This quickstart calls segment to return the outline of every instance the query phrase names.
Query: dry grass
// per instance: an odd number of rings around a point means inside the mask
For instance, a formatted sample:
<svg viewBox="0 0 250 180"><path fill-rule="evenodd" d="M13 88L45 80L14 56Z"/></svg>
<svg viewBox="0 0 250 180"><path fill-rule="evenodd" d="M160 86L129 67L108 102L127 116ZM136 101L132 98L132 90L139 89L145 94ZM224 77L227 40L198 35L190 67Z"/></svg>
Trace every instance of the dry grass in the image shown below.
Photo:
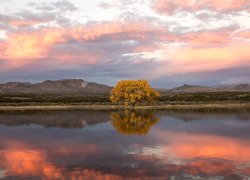
<svg viewBox="0 0 250 180"><path fill-rule="evenodd" d="M204 104L182 104L170 105L172 104L166 105L142 106L137 106L133 107L131 106L127 107L122 105L32 105L14 106L8 105L10 106L0 106L0 111L38 111L59 110L115 110L126 109L147 110L189 110L210 109L250 109L250 103L231 103L225 104L227 103L219 104L208 104L202 103Z"/></svg>

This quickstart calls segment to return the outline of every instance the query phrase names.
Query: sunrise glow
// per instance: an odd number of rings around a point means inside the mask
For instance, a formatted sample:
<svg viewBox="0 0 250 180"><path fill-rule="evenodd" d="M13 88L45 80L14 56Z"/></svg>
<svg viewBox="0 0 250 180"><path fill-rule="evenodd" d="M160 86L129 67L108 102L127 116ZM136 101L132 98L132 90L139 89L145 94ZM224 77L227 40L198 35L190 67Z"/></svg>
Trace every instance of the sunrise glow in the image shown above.
<svg viewBox="0 0 250 180"><path fill-rule="evenodd" d="M211 74L211 77L203 81L204 85L234 83L239 83L248 81L250 62L250 38L249 33L250 23L250 1L246 0L178 0L174 1L170 0L124 1L106 1L54 0L50 2L43 0L33 1L29 0L0 1L0 82L17 80L21 81L25 80L38 81L46 79L75 78L83 78L112 85L120 79L133 78L148 78L156 87L169 86L184 83L199 83L202 79L202 74ZM213 72L219 72L224 78L212 77ZM169 77L174 78L175 82L168 81ZM186 79L182 80L181 75L185 75ZM39 75L45 72L47 74L43 76ZM228 70L233 73L228 74Z"/></svg>

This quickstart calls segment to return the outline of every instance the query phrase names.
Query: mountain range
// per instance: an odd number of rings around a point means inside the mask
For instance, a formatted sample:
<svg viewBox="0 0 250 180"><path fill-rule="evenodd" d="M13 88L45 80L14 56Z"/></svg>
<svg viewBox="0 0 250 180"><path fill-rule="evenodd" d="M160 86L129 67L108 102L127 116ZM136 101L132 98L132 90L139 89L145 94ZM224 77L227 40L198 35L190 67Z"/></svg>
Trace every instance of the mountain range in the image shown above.
<svg viewBox="0 0 250 180"><path fill-rule="evenodd" d="M219 92L232 91L245 92L249 92L250 90L250 84L244 83L246 84L240 84L228 85L210 86L212 87L206 86L188 85L186 84L182 86L174 88L169 90L165 90L164 92L169 93L193 93L210 92Z"/></svg>
<svg viewBox="0 0 250 180"><path fill-rule="evenodd" d="M8 82L0 85L0 94L72 94L93 95L110 94L112 87L105 85L92 82L87 82L81 79L64 79L58 80L53 81L49 80L39 83L32 84L28 82ZM250 84L242 84L214 86L211 87L207 86L185 85L171 89L164 89L158 90L162 93L188 93L211 92L218 92L231 91L250 92Z"/></svg>
<svg viewBox="0 0 250 180"><path fill-rule="evenodd" d="M55 81L47 80L43 82L39 83L31 84L32 83L13 82L9 82L4 84L0 84L0 94L77 94L90 95L94 95L109 94L112 88L112 87L105 85L99 84L92 82L87 82L81 79L62 79L64 80L59 80Z"/></svg>

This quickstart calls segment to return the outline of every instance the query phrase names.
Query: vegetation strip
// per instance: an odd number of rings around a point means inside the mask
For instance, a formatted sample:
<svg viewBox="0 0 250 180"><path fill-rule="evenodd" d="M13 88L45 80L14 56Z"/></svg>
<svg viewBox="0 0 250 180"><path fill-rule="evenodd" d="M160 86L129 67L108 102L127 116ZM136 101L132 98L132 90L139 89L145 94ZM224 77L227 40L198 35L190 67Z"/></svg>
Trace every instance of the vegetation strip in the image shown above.
<svg viewBox="0 0 250 180"><path fill-rule="evenodd" d="M165 105L145 106L135 106L113 105L35 105L15 106L0 106L0 111L22 111L29 110L27 111L33 110L37 110L41 111L46 110L110 110L131 109L136 109L140 110L147 109L157 110L172 109L250 109L250 103L236 103L234 104L199 104L171 105Z"/></svg>

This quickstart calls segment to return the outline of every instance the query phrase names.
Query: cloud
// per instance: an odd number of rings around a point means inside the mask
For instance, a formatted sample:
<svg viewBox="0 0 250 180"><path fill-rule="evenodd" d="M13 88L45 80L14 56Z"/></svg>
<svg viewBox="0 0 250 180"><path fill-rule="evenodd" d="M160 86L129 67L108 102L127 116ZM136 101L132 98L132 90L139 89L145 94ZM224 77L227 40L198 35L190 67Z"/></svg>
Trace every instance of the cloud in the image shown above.
<svg viewBox="0 0 250 180"><path fill-rule="evenodd" d="M186 10L191 11L206 9L209 9L220 12L235 11L240 10L249 9L250 3L248 0L219 0L221 1L215 0L201 0L197 1L191 0L174 0L176 1L168 0L157 0L153 5L153 9L160 13L166 14L170 14L174 13L178 11Z"/></svg>
<svg viewBox="0 0 250 180"><path fill-rule="evenodd" d="M159 76L169 74L167 75L174 74L182 73L199 72L213 70L217 70L223 68L228 68L240 66L249 65L250 54L247 49L250 48L250 43L235 42L235 43L220 46L204 47L183 47L175 48L171 51L164 51L159 55L160 59L165 59L162 66L157 71ZM168 69L168 71L165 70Z"/></svg>
<svg viewBox="0 0 250 180"><path fill-rule="evenodd" d="M4 56L10 59L13 58L27 58L44 57L48 52L50 48L54 45L65 43L82 42L95 42L97 43L103 41L118 41L139 40L145 40L151 38L146 34L149 33L154 32L154 29L142 23L129 23L129 27L127 23L111 22L101 24L89 25L76 27L62 28L51 28L43 29L39 31L29 31L8 33L8 38L5 44L3 42L2 47L5 45L5 51L3 52Z"/></svg>
<svg viewBox="0 0 250 180"><path fill-rule="evenodd" d="M9 59L16 58L21 58L19 59L26 58L34 58L43 57L46 53L47 49L52 45L56 43L61 43L59 42L65 41L61 38L63 32L58 31L54 30L43 30L39 32L27 32L15 33L11 33L8 35L8 39L6 43L5 50L3 53L5 57Z"/></svg>
<svg viewBox="0 0 250 180"><path fill-rule="evenodd" d="M249 65L244 65L246 66L240 67L224 68L216 70L204 71L200 72L196 72L182 73L170 75L164 75L158 76L158 78L154 80L152 84L154 87L171 88L183 85L184 84L188 84L208 86L212 86L222 84L233 84L246 83L250 83L249 77L250 75L249 69L250 67Z"/></svg>
<svg viewBox="0 0 250 180"><path fill-rule="evenodd" d="M101 2L101 4L100 2L98 6L104 9L113 8L113 7L117 7L117 4L113 4L105 2Z"/></svg>
<svg viewBox="0 0 250 180"><path fill-rule="evenodd" d="M28 21L20 19L21 20L13 20L9 22L9 25L16 27L20 27L31 26L41 23L41 22L33 20Z"/></svg>
<svg viewBox="0 0 250 180"><path fill-rule="evenodd" d="M242 31L239 31L235 33L235 38L241 38L239 39L244 40L249 41L250 39L250 31L246 30Z"/></svg>
<svg viewBox="0 0 250 180"><path fill-rule="evenodd" d="M227 4L210 0L193 1L189 0L177 1L159 0L154 3L154 9L161 13L167 13L168 16L158 14L153 12L148 2L140 1L98 3L92 6L106 12L109 20L100 20L99 14L95 14L93 18L81 11L82 7L69 1L54 1L50 3L31 3L23 10L0 15L0 27L1 31L0 44L0 57L1 71L9 75L15 70L21 72L26 78L24 71L28 72L35 67L51 72L61 72L66 70L76 76L74 69L80 75L104 81L100 79L105 76L110 81L114 82L119 78L147 78L153 81L157 81L161 78L190 73L196 73L243 66L248 64L249 54L245 49L249 47L249 41L248 12L243 10L248 8L248 1L231 1ZM141 2L144 13L135 10ZM115 12L125 6L121 12ZM80 73L81 69L89 73ZM104 10L99 7L108 8ZM89 21L82 20L83 17Z"/></svg>
<svg viewBox="0 0 250 180"><path fill-rule="evenodd" d="M60 1L56 1L53 3L28 3L25 9L24 9L20 11L13 12L0 14L0 28L4 29L8 31L13 31L14 30L19 31L21 27L22 28L31 28L38 27L38 25L42 25L46 27L51 26L47 23L53 24L54 27L56 25L55 24L59 26L63 26L67 25L71 23L71 19L64 17L69 13L71 13L77 11L78 9L75 5L68 1L64 0ZM31 6L32 10L29 10Z"/></svg>
<svg viewBox="0 0 250 180"><path fill-rule="evenodd" d="M230 43L232 39L231 40L231 35L232 31L230 30L223 30L223 29L216 32L217 31L206 31L202 32L190 33L185 34L181 37L181 41L186 42L187 42L192 45L196 46L209 45L217 45L226 44Z"/></svg>
<svg viewBox="0 0 250 180"><path fill-rule="evenodd" d="M92 76L97 77L104 73L107 78L115 79L120 78L147 78L153 80L166 76L181 73L191 73L245 65L248 61L250 56L245 47L250 47L248 43L244 40L237 40L233 39L244 35L235 32L235 29L223 29L215 31L204 31L193 33L184 33L180 34L172 33L160 26L152 25L145 21L134 21L128 22L110 21L112 22L92 23L68 27L52 28L45 28L38 30L26 30L19 32L9 32L7 39L0 44L2 51L1 58L7 60L4 65L5 71L33 66L40 66L52 70L69 68L76 69L86 65L90 71L93 71ZM247 38L245 34L243 38Z"/></svg>
<svg viewBox="0 0 250 180"><path fill-rule="evenodd" d="M69 1L65 0L59 0L61 1L56 1L52 3L28 3L28 6L30 6L36 9L36 10L49 12L51 11L55 11L70 12L77 11L78 9L74 4Z"/></svg>
<svg viewBox="0 0 250 180"><path fill-rule="evenodd" d="M21 28L32 28L37 25L42 25L47 24L53 22L60 25L64 25L69 23L69 19L58 13L50 12L31 12L27 10L23 10L25 11L18 12L11 14L6 15L2 14L0 14L0 18L1 22L0 27L8 31L21 31Z"/></svg>
<svg viewBox="0 0 250 180"><path fill-rule="evenodd" d="M53 2L54 7L58 8L60 11L75 11L79 9L75 6L75 5L70 2L66 0L60 0L62 1L58 1L54 3Z"/></svg>

